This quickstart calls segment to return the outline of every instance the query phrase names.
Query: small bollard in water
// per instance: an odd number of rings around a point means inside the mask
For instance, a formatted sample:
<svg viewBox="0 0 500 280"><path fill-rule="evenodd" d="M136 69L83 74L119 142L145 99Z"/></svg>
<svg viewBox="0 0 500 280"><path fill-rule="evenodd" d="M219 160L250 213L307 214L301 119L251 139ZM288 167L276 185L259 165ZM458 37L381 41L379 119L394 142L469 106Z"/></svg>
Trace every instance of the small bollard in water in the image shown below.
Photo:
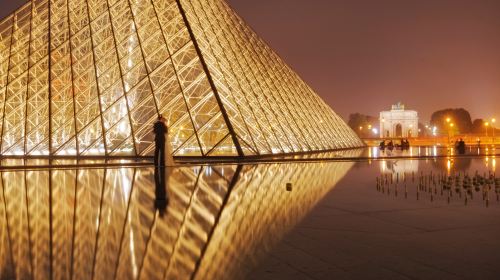
<svg viewBox="0 0 500 280"><path fill-rule="evenodd" d="M287 183L286 186L286 191L290 192L291 190L292 192L292 183Z"/></svg>

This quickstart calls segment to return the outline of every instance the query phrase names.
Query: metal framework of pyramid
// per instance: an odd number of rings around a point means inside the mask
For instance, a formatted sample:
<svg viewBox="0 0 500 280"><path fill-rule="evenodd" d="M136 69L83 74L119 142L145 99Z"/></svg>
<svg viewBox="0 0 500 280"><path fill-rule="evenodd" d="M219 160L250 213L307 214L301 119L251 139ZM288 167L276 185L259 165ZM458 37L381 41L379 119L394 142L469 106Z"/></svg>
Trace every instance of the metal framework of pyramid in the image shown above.
<svg viewBox="0 0 500 280"><path fill-rule="evenodd" d="M160 112L168 119L169 136L174 156L244 156L295 153L349 148L363 146L362 142L340 117L243 22L224 0L33 0L0 22L0 155L5 156L11 155L34 156L40 155L111 156L117 155L150 156L154 148L152 125Z"/></svg>

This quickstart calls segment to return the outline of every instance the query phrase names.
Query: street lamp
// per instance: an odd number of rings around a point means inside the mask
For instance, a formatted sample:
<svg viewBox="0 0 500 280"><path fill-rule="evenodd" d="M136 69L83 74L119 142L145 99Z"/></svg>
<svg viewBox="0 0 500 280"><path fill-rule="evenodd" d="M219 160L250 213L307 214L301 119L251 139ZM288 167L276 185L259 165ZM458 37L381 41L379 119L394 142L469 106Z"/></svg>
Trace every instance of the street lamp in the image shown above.
<svg viewBox="0 0 500 280"><path fill-rule="evenodd" d="M448 134L448 144L452 143L450 141L450 135L454 126L454 123L449 123Z"/></svg>
<svg viewBox="0 0 500 280"><path fill-rule="evenodd" d="M488 130L489 122L486 122L484 123L485 127L485 134L487 138L488 136Z"/></svg>
<svg viewBox="0 0 500 280"><path fill-rule="evenodd" d="M491 121L492 130L493 132L492 131L493 137L493 146L495 143L495 129L496 129L494 125L496 123L496 119L494 118L492 118Z"/></svg>
<svg viewBox="0 0 500 280"><path fill-rule="evenodd" d="M451 122L451 118L449 117L447 117L446 120L448 132L448 146L450 143L450 138L451 128L453 125L453 124L449 122Z"/></svg>

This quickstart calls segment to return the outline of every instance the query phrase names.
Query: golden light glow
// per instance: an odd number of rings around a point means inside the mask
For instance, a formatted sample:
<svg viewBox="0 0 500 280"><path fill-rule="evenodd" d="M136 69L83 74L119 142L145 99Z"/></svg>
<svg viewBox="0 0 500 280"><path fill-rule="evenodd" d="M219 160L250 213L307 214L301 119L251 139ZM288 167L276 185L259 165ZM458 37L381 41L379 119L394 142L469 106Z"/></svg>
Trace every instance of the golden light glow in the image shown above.
<svg viewBox="0 0 500 280"><path fill-rule="evenodd" d="M57 275L64 279L91 279L94 270L99 279L183 279L197 271L205 279L243 279L241 263L256 261L263 244L272 247L292 228L330 191L352 166L353 162L330 162L326 163L309 163L249 165L240 168L236 165L216 166L217 172L209 166L193 166L176 168L167 174L169 204L163 216L154 208L155 200L153 168L124 168L72 170L45 170L1 172L0 226L0 269L3 279L50 279L50 275ZM293 183L293 191L286 192L284 182ZM49 204L49 186L55 199ZM273 207L252 207L252 205L269 205ZM223 203L229 197L230 204Z"/></svg>
<svg viewBox="0 0 500 280"><path fill-rule="evenodd" d="M167 120L174 156L215 156L256 155L327 150L363 146L362 142L338 115L334 113L300 77L246 25L223 0L180 0L135 1L127 0L50 0L32 0L0 23L0 155L120 155L147 156L152 154L154 147L152 125L160 112Z"/></svg>

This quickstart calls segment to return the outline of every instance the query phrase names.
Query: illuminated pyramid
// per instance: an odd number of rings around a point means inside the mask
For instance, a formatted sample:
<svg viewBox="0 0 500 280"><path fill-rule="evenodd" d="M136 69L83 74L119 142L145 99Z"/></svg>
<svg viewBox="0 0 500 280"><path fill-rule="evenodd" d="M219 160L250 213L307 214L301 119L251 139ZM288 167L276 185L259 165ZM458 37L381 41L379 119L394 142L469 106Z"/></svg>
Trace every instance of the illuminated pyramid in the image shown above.
<svg viewBox="0 0 500 280"><path fill-rule="evenodd" d="M237 15L223 0L32 0L0 23L0 155L108 155L144 156L152 154L153 144L152 124L160 112L168 119L169 135L175 156L239 156L295 153L357 147L364 145L360 140L338 115L334 112Z"/></svg>

